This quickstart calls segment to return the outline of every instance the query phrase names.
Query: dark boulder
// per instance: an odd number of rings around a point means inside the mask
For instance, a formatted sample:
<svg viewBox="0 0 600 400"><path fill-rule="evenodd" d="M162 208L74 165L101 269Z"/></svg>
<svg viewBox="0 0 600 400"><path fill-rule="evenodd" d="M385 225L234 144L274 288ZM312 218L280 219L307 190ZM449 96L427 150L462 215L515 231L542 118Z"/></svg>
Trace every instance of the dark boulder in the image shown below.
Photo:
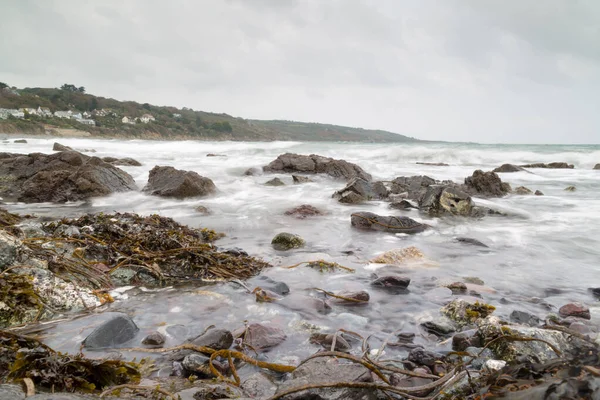
<svg viewBox="0 0 600 400"><path fill-rule="evenodd" d="M569 164L565 162L553 162L548 164L542 163L535 163L531 164L521 165L521 167L526 168L537 168L558 169L573 169L574 165L573 164Z"/></svg>
<svg viewBox="0 0 600 400"><path fill-rule="evenodd" d="M314 181L307 177L298 175L292 175L293 183L296 184L310 183Z"/></svg>
<svg viewBox="0 0 600 400"><path fill-rule="evenodd" d="M480 170L475 170L472 176L466 178L463 187L465 191L473 195L485 197L500 197L504 196L510 192L510 186L502 181L498 175L494 172L484 172Z"/></svg>
<svg viewBox="0 0 600 400"><path fill-rule="evenodd" d="M142 340L142 344L150 346L162 346L165 342L165 336L159 332L153 332L148 335Z"/></svg>
<svg viewBox="0 0 600 400"><path fill-rule="evenodd" d="M387 289L406 289L409 285L411 281L410 278L401 276L395 276L387 276L379 277L374 280L370 283L372 286Z"/></svg>
<svg viewBox="0 0 600 400"><path fill-rule="evenodd" d="M298 219L304 219L308 217L318 216L325 215L322 211L313 206L304 204L304 205L299 206L286 211L284 214L288 216L292 216Z"/></svg>
<svg viewBox="0 0 600 400"><path fill-rule="evenodd" d="M417 165L435 166L449 166L449 164L440 162L416 162Z"/></svg>
<svg viewBox="0 0 600 400"><path fill-rule="evenodd" d="M17 139L19 140L14 140L14 143L20 144L24 144L28 143L26 139Z"/></svg>
<svg viewBox="0 0 600 400"><path fill-rule="evenodd" d="M142 164L138 161L132 158L127 157L121 159L113 157L103 157L102 160L108 163L113 165L128 166L142 166Z"/></svg>
<svg viewBox="0 0 600 400"><path fill-rule="evenodd" d="M441 360L444 358L442 354L420 348L414 348L409 354L407 359L412 362L418 365L423 365L432 368L436 362Z"/></svg>
<svg viewBox="0 0 600 400"><path fill-rule="evenodd" d="M468 194L452 186L448 186L432 185L427 188L424 194L419 200L419 206L421 210L429 213L430 215L439 216L447 214L451 215L468 216L472 215L474 206L472 199Z"/></svg>
<svg viewBox="0 0 600 400"><path fill-rule="evenodd" d="M599 163L595 165L593 169L594 170L600 170L600 163Z"/></svg>
<svg viewBox="0 0 600 400"><path fill-rule="evenodd" d="M506 173L524 171L524 168L511 164L503 164L503 165L494 169L493 172L498 173Z"/></svg>
<svg viewBox="0 0 600 400"><path fill-rule="evenodd" d="M405 233L410 234L422 232L430 226L422 224L410 218L401 216L380 216L376 214L368 212L358 212L351 214L351 226L358 229L381 231L392 233Z"/></svg>
<svg viewBox="0 0 600 400"><path fill-rule="evenodd" d="M372 372L360 364L344 362L343 360L332 358L315 358L303 363L292 373L290 378L282 383L278 389L278 393L284 392L290 389L313 384L339 382L373 382ZM380 399L377 391L372 389L361 389L342 387L337 388L327 388L311 389L290 394L282 398L286 400L376 400Z"/></svg>
<svg viewBox="0 0 600 400"><path fill-rule="evenodd" d="M395 194L406 193L408 199L417 200L422 197L426 190L431 185L435 185L439 182L427 176L416 176L406 177L402 176L396 178L392 181L390 193Z"/></svg>
<svg viewBox="0 0 600 400"><path fill-rule="evenodd" d="M346 187L334 193L332 197L338 200L339 202L349 204L355 204L370 200L380 200L386 198L388 194L388 190L382 182L370 182L361 178L354 178Z"/></svg>
<svg viewBox="0 0 600 400"><path fill-rule="evenodd" d="M39 202L60 202L84 200L93 197L105 196L115 192L123 192L137 189L135 182L129 174L107 163L96 157L90 157L74 151L64 151L49 155L38 153L24 155L3 153L0 157L0 174L3 178L0 183L0 196L7 200L15 200L28 203Z"/></svg>
<svg viewBox="0 0 600 400"><path fill-rule="evenodd" d="M231 332L227 330L221 329L210 329L198 337L191 340L191 343L197 346L201 346L208 347L215 350L220 350L229 349L233 343L233 336Z"/></svg>
<svg viewBox="0 0 600 400"><path fill-rule="evenodd" d="M152 195L167 197L183 198L201 196L205 196L216 192L216 187L211 179L200 176L197 172L179 170L169 166L156 166L149 172L149 177L148 184L144 187L143 191Z"/></svg>
<svg viewBox="0 0 600 400"><path fill-rule="evenodd" d="M279 178L274 178L264 183L267 186L285 186L285 183Z"/></svg>
<svg viewBox="0 0 600 400"><path fill-rule="evenodd" d="M63 145L59 143L55 142L53 146L53 151L60 151L58 152L67 151L73 151L73 149L71 147Z"/></svg>
<svg viewBox="0 0 600 400"><path fill-rule="evenodd" d="M570 303L563 306L559 309L559 315L564 318L567 317L576 317L591 320L591 316L589 308L580 303Z"/></svg>
<svg viewBox="0 0 600 400"><path fill-rule="evenodd" d="M133 339L139 330L137 326L127 314L118 313L92 331L83 341L83 346L87 349L100 349L117 347Z"/></svg>
<svg viewBox="0 0 600 400"><path fill-rule="evenodd" d="M322 173L327 174L335 178L349 180L358 177L370 181L372 176L365 172L362 168L355 164L350 163L344 160L338 160L313 154L309 156L287 153L280 156L262 169L266 172L309 173Z"/></svg>

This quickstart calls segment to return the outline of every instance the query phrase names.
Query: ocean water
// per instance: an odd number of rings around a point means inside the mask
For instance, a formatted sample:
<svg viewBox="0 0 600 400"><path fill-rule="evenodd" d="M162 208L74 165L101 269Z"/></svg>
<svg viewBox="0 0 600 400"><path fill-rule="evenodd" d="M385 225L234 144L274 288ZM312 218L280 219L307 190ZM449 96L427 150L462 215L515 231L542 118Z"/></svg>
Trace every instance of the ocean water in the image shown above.
<svg viewBox="0 0 600 400"><path fill-rule="evenodd" d="M183 200L162 199L137 192L117 194L83 203L64 204L8 204L9 210L43 216L75 216L88 212L135 212L141 214L158 213L194 227L209 227L228 235L216 244L223 247L238 247L275 265L263 274L285 282L293 289L285 304L258 303L235 284L219 284L204 288L167 288L160 291L133 289L107 308L130 312L144 333L166 326L181 326L181 332L196 332L211 324L232 329L243 325L243 321L274 323L287 331L288 341L269 354L272 359L291 360L315 352L308 342L307 326L315 326L329 332L341 328L371 334L378 340L399 329L416 332L423 343L433 340L419 329L419 323L436 315L442 304L451 297L442 284L478 276L486 285L477 289L484 301L497 306L496 314L507 319L513 309L527 310L542 318L567 302L580 301L591 306L593 320L599 316L600 308L586 289L600 286L600 171L591 170L600 160L600 146L512 145L490 145L442 143L384 144L275 142L223 142L63 139L59 142L77 149L96 149L96 156L133 157L142 163L143 167L121 167L134 177L140 189L146 184L149 170L156 165L169 165L179 169L192 170L212 179L219 190L216 196ZM575 164L575 169L532 169L528 172L499 174L514 187L523 185L534 191L541 190L545 196L509 196L500 199L474 200L506 211L510 216L490 216L483 219L449 218L430 218L415 211L391 210L386 203L377 201L357 206L341 205L330 196L346 184L321 175L310 177L316 182L293 186L290 174L244 176L246 168L264 166L284 152L329 156L357 163L377 180L391 180L399 176L423 175L460 182L477 169L490 170L504 163L518 164L560 161ZM372 273L383 273L367 261L386 250L416 245L426 256L431 265L397 268L412 279L409 292L400 296L378 291L368 286ZM415 235L358 232L350 227L350 213L361 210L384 215L405 215L433 226L431 230ZM372 297L367 307L336 307L326 316L313 310L305 296L316 296L315 287L333 291L345 289L367 289ZM91 326L74 321L47 331L46 342L64 350L74 350ZM281 267L316 259L330 260L356 269L356 273L321 274L306 268L285 269ZM27 138L28 144L14 144L13 139L1 144L1 151L19 153L52 152L53 138ZM278 232L295 232L307 240L306 248L290 252L276 252L269 243ZM299 220L283 215L287 209L306 203L326 211L326 216ZM454 241L459 236L475 238L489 245L487 249ZM287 186L270 188L263 183L277 175ZM415 162L443 162L451 165L443 167L419 165ZM194 208L205 205L212 213L203 217ZM169 344L178 344L181 339L172 334ZM563 190L570 185L577 186L575 193ZM252 280L247 284L252 288L261 282ZM206 157L209 152L223 157ZM76 330L77 336L63 335Z"/></svg>

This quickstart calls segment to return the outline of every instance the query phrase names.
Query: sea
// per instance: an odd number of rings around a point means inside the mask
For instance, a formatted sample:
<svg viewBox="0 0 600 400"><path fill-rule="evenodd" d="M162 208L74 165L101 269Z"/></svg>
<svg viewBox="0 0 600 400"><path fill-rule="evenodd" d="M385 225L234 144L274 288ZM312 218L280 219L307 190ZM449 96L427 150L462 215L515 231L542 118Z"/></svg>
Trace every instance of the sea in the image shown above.
<svg viewBox="0 0 600 400"><path fill-rule="evenodd" d="M274 265L261 275L289 284L291 292L285 303L257 303L254 296L234 282L162 288L127 288L114 292L115 302L86 317L58 324L44 331L44 341L62 351L78 351L81 340L104 317L102 313L117 311L130 313L140 328L140 337L156 329L168 335L167 345L175 345L211 325L233 330L252 322L272 324L285 330L288 337L285 343L268 353L267 359L293 363L315 352L316 347L307 340L311 332L334 332L340 328L372 336L374 341L384 341L393 331L415 332L417 341L429 346L449 346L423 330L421 323L439 317L439 308L453 296L446 284L479 278L484 285L469 285L469 294L496 307L495 315L508 320L514 310L526 311L543 319L567 302L579 301L591 307L592 319L600 317L600 304L587 289L600 286L600 170L592 170L600 160L600 145L524 145L418 142L414 143L277 142L104 140L84 138L27 138L28 144L18 144L13 137L1 143L1 151L14 153L51 152L55 140L74 149L94 149L93 156L133 157L144 165L140 167L120 167L132 175L141 190L147 182L149 170L158 165L194 171L213 180L219 192L210 197L179 200L154 197L140 191L116 194L84 202L61 204L6 204L9 211L46 217L73 217L92 212L133 212L144 215L159 214L196 228L209 228L227 234L215 244L223 249L237 247ZM478 169L488 171L505 163L522 164L559 161L574 164L575 169L541 169L499 174L503 181L543 192L543 196L511 195L495 199L474 199L476 203L502 211L502 215L492 215L479 219L453 217L433 218L413 210L394 210L384 201L371 201L361 205L343 205L331 196L346 183L321 174L309 177L315 182L294 185L289 174L244 175L246 169L265 166L281 154L286 153L316 154L356 163L378 180L390 181L399 176L425 175L440 180L462 181ZM415 246L424 254L427 262L394 267L394 271L412 278L407 292L396 295L374 289L368 282L390 270L368 262L385 251ZM350 213L366 210L381 215L404 215L433 226L428 231L413 235L357 231L350 226ZM367 306L334 306L328 314L318 312L306 298L323 295L314 288L334 292L342 290L367 290L372 298ZM273 250L271 239L280 232L296 233L306 240L305 248L284 252ZM285 268L298 263L322 259L353 268L356 272L322 273L307 267ZM324 211L326 215L300 220L284 215L285 211L306 203ZM489 247L479 247L455 240L460 236L477 239ZM287 185L272 188L264 183L277 176ZM251 289L262 284L259 276L245 283ZM198 206L207 207L209 216L195 211ZM416 162L449 164L445 166L420 165ZM575 186L576 191L564 191L569 186Z"/></svg>

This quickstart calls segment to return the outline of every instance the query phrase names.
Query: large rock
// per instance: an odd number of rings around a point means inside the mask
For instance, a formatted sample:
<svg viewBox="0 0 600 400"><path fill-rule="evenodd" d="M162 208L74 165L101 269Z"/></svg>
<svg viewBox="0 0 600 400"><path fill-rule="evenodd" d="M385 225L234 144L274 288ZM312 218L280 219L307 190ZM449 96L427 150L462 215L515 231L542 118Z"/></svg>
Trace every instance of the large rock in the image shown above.
<svg viewBox="0 0 600 400"><path fill-rule="evenodd" d="M470 196L466 193L452 186L444 186L434 185L428 187L425 193L419 201L419 206L421 210L427 212L431 215L440 216L446 214L465 216L469 216L472 214L474 205Z"/></svg>
<svg viewBox="0 0 600 400"><path fill-rule="evenodd" d="M190 197L205 196L216 192L216 187L211 179L200 176L197 172L179 170L169 166L156 166L149 172L149 177L148 184L144 187L143 191L154 195L165 197L185 198Z"/></svg>
<svg viewBox="0 0 600 400"><path fill-rule="evenodd" d="M473 195L485 197L502 197L510 192L510 186L502 181L498 175L494 172L484 172L480 170L475 170L472 176L466 178L463 186L464 190Z"/></svg>
<svg viewBox="0 0 600 400"><path fill-rule="evenodd" d="M289 153L284 153L262 169L266 172L308 173L325 173L335 178L349 180L358 177L368 181L371 181L371 175L367 173L358 165L342 160L338 160L313 154L308 156Z"/></svg>
<svg viewBox="0 0 600 400"><path fill-rule="evenodd" d="M231 332L227 330L221 329L209 329L208 331L192 340L192 343L197 346L202 346L211 348L215 350L221 350L230 348L233 343L233 336Z"/></svg>
<svg viewBox="0 0 600 400"><path fill-rule="evenodd" d="M504 173L515 172L524 171L524 168L511 164L503 164L503 165L494 169L493 172L500 173Z"/></svg>
<svg viewBox="0 0 600 400"><path fill-rule="evenodd" d="M138 161L132 158L127 157L119 159L120 158L110 157L103 157L102 160L108 163L113 165L130 166L142 166L142 164Z"/></svg>
<svg viewBox="0 0 600 400"><path fill-rule="evenodd" d="M119 313L109 320L99 326L87 336L83 342L84 347L88 349L100 349L117 347L129 341L134 338L139 330L137 326L129 316L125 314Z"/></svg>
<svg viewBox="0 0 600 400"><path fill-rule="evenodd" d="M513 194L520 195L533 195L533 191L532 191L526 187L522 186L519 186L513 190Z"/></svg>
<svg viewBox="0 0 600 400"><path fill-rule="evenodd" d="M565 162L552 162L547 164L543 163L538 163L521 165L521 167L526 168L539 168L560 169L573 169L574 165L573 164L569 164Z"/></svg>
<svg viewBox="0 0 600 400"><path fill-rule="evenodd" d="M284 341L287 337L284 331L278 328L256 323L252 323L247 326L243 339L244 343L250 346L257 351L269 349L278 345Z"/></svg>
<svg viewBox="0 0 600 400"><path fill-rule="evenodd" d="M380 216L376 214L368 212L357 212L352 214L351 215L351 225L357 229L381 231L392 233L406 233L410 234L422 232L430 226L420 223L410 218L401 216Z"/></svg>
<svg viewBox="0 0 600 400"><path fill-rule="evenodd" d="M332 197L338 200L339 202L349 204L355 204L370 200L378 200L386 198L388 194L388 190L382 182L370 182L358 177L351 180L346 187L334 193Z"/></svg>
<svg viewBox="0 0 600 400"><path fill-rule="evenodd" d="M330 358L317 358L308 361L299 366L291 375L291 378L283 382L279 387L277 393L281 393L293 388L312 384L342 382L372 382L373 380L371 372L363 366L355 363L348 363L338 359ZM290 394L282 398L284 400L301 400L305 399L324 400L375 400L380 399L376 390L347 388L333 388L311 389Z"/></svg>
<svg viewBox="0 0 600 400"><path fill-rule="evenodd" d="M15 200L28 203L37 202L57 202L76 201L94 197L103 196L116 192L123 192L137 189L133 178L125 172L107 163L96 157L90 157L74 151L64 151L49 155L38 153L34 153L27 155L0 153L0 196L7 200Z"/></svg>
<svg viewBox="0 0 600 400"><path fill-rule="evenodd" d="M401 176L403 177L398 177L393 180L391 186L391 193L395 194L406 193L408 199L417 200L422 197L428 187L435 184L439 183L439 182L427 176L415 176L407 177Z"/></svg>
<svg viewBox="0 0 600 400"><path fill-rule="evenodd" d="M73 151L73 149L71 147L63 145L57 142L56 141L53 145L53 151L60 151L58 152L67 151Z"/></svg>
<svg viewBox="0 0 600 400"><path fill-rule="evenodd" d="M600 163L599 163L595 165L593 169L594 170L600 170Z"/></svg>

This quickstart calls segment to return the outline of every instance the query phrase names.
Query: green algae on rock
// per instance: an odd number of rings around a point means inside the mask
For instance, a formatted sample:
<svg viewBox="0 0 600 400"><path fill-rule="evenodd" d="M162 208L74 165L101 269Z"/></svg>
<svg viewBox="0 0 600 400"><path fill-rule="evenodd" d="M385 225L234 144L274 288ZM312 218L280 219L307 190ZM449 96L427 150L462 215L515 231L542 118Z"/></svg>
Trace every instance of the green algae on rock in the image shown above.
<svg viewBox="0 0 600 400"><path fill-rule="evenodd" d="M487 317L493 313L495 309L494 306L478 302L470 303L462 299L456 299L449 303L440 310L442 314L443 314L455 322L462 327L474 323L479 320Z"/></svg>
<svg viewBox="0 0 600 400"><path fill-rule="evenodd" d="M297 248L301 248L305 245L305 241L298 235L285 232L277 234L273 239L271 243L274 249L284 251Z"/></svg>

